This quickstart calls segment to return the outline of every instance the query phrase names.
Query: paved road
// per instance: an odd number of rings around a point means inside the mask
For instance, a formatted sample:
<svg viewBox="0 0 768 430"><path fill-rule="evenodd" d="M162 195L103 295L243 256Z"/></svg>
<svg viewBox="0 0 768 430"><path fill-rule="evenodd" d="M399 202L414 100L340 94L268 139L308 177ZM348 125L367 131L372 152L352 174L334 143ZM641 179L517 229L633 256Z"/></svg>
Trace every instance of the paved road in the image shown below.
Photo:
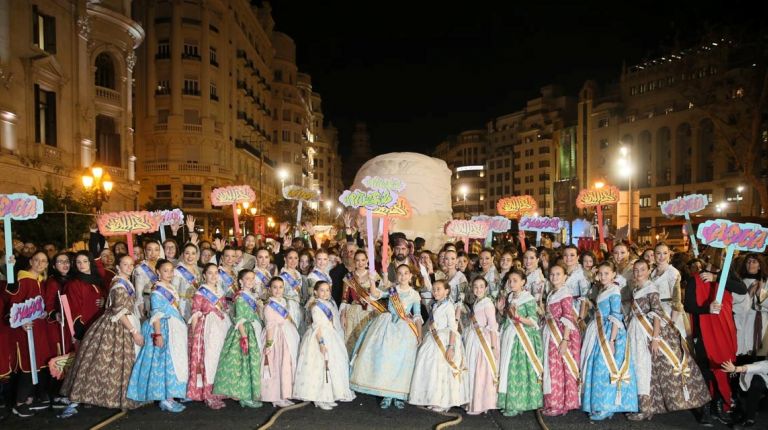
<svg viewBox="0 0 768 430"><path fill-rule="evenodd" d="M310 404L300 409L285 412L273 426L272 430L311 429L331 429L335 430L358 429L374 430L411 429L432 429L436 424L452 419L411 406L401 411L393 408L385 411L379 410L376 398L363 395L351 403L343 404L331 412L319 410ZM199 403L192 403L184 413L176 415L160 411L156 406L146 406L133 411L113 424L107 429L142 430L219 430L242 429L254 430L267 421L276 410L269 405L255 410L242 408L234 401L227 401L227 408L214 412ZM571 412L566 417L544 418L550 429L598 430L643 429L663 430L668 429L686 429L699 427L690 412L682 412L658 416L649 422L637 423L631 422L620 416L605 422L591 423L583 413ZM111 416L115 411L98 408L81 408L80 414L66 420L56 419L54 412L45 412L29 419L10 418L0 424L2 430L28 429L53 430L86 429ZM539 428L534 413L527 413L520 417L508 418L495 412L482 416L463 416L464 421L453 429L479 429L514 430ZM714 429L728 429L724 425Z"/></svg>

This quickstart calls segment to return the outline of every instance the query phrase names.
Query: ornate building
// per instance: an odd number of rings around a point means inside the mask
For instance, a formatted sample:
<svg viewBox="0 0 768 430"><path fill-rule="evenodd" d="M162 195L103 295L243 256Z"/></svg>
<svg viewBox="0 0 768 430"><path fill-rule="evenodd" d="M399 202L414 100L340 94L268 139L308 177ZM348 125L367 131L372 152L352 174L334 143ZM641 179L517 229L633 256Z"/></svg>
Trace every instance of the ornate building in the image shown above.
<svg viewBox="0 0 768 430"><path fill-rule="evenodd" d="M133 74L137 56L133 52L145 39L144 28L131 18L130 1L93 1L11 0L0 2L0 193L31 192L33 188L41 189L47 181L57 188L72 186L81 187L80 178L85 168L97 163L103 166L115 184L103 211L135 209L138 190L135 173L136 154L134 148L132 95Z"/></svg>
<svg viewBox="0 0 768 430"><path fill-rule="evenodd" d="M487 169L486 165L488 150L487 134L485 130L468 130L461 133L457 136L449 138L438 145L433 155L445 161L452 173L451 177L452 195L452 204L454 216L460 215L465 218L484 213L487 194Z"/></svg>

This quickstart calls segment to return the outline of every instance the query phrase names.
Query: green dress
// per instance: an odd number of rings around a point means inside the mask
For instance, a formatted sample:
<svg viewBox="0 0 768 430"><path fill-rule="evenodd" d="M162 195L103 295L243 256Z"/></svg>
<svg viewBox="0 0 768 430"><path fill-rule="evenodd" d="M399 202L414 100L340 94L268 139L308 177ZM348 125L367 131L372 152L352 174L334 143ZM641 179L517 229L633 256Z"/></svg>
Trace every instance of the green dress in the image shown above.
<svg viewBox="0 0 768 430"><path fill-rule="evenodd" d="M542 386L540 381L541 375L530 359L517 332L513 322L509 316L505 316L502 327L501 344L500 376L498 402L498 406L504 415L513 416L525 411L538 409L543 406ZM507 302L517 306L519 316L537 321L536 300L529 292L521 292L516 299L511 293ZM533 327L521 324L540 366L543 355L541 335L537 327Z"/></svg>
<svg viewBox="0 0 768 430"><path fill-rule="evenodd" d="M237 295L234 303L235 313L234 324L229 330L221 353L214 384L214 394L220 395L248 402L257 402L261 394L261 349L262 323L257 312L257 298L243 291ZM241 335L238 326L244 326L248 339L248 353L244 354L241 349L240 342Z"/></svg>

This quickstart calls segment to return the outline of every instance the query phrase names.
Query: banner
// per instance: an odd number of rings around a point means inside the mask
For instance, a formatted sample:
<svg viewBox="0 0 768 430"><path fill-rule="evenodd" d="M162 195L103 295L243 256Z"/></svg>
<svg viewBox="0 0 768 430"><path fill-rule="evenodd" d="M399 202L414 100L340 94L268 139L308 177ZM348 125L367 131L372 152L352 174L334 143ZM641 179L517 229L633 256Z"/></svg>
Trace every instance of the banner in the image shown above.
<svg viewBox="0 0 768 430"><path fill-rule="evenodd" d="M389 177L385 178L377 176L371 177L372 176L367 176L361 180L362 184L368 188L375 190L381 190L394 191L398 193L403 191L406 185L403 181L398 178L394 177Z"/></svg>
<svg viewBox="0 0 768 430"><path fill-rule="evenodd" d="M320 197L320 193L319 190L312 189L295 185L288 185L283 188L282 192L285 199L293 200L310 201L319 201Z"/></svg>
<svg viewBox="0 0 768 430"><path fill-rule="evenodd" d="M134 234L150 233L158 230L160 217L155 216L155 213L147 211L127 211L125 212L115 212L102 214L97 217L97 223L100 233L104 236L116 236Z"/></svg>
<svg viewBox="0 0 768 430"><path fill-rule="evenodd" d="M183 212L178 208L170 210L162 210L154 211L153 214L158 220L158 228L160 232L162 243L166 240L164 226L170 226L174 236L184 222L184 217Z"/></svg>
<svg viewBox="0 0 768 430"><path fill-rule="evenodd" d="M488 223L484 222L468 220L452 220L445 225L445 234L452 237L459 237L468 238L483 239L487 236L489 229Z"/></svg>
<svg viewBox="0 0 768 430"><path fill-rule="evenodd" d="M407 219L411 217L412 213L412 209L406 198L401 196L397 200L395 204L390 207L379 207L373 210L373 217L384 217L402 219ZM361 207L361 214L364 214L365 209Z"/></svg>
<svg viewBox="0 0 768 430"><path fill-rule="evenodd" d="M527 216L523 216L519 223L519 228L522 230L529 231L553 233L559 233L561 230L562 220L557 217L551 217L541 216L535 217Z"/></svg>
<svg viewBox="0 0 768 430"><path fill-rule="evenodd" d="M503 233L509 231L511 227L511 222L508 218L501 216L495 216L491 217L486 215L471 216L471 220L487 223L489 227L484 246L490 248L492 245L493 233Z"/></svg>
<svg viewBox="0 0 768 430"><path fill-rule="evenodd" d="M725 286L735 250L762 253L765 249L768 242L768 229L758 224L750 223L736 223L723 219L715 219L699 224L696 236L703 244L718 248L726 248L726 256L719 276L719 282L716 299L717 303L722 303Z"/></svg>
<svg viewBox="0 0 768 430"><path fill-rule="evenodd" d="M620 194L619 189L615 186L606 185L600 188L581 189L576 199L576 206L580 209L597 206L616 204L618 203Z"/></svg>
<svg viewBox="0 0 768 430"><path fill-rule="evenodd" d="M358 189L353 190L345 190L339 198L342 205L355 208L365 207L366 209L373 210L384 207L388 208L394 205L397 201L398 196L394 191L388 190L371 190L365 191Z"/></svg>
<svg viewBox="0 0 768 430"><path fill-rule="evenodd" d="M257 235L266 236L266 230L267 220L266 216L259 215L254 217L253 235Z"/></svg>
<svg viewBox="0 0 768 430"><path fill-rule="evenodd" d="M45 310L45 304L42 296L37 296L20 303L13 304L10 311L10 316L9 320L11 328L17 328L38 319L44 318L48 315Z"/></svg>
<svg viewBox="0 0 768 430"><path fill-rule="evenodd" d="M497 211L499 214L508 218L512 218L535 212L538 208L536 200L531 195L525 195L521 196L516 196L504 197L497 202Z"/></svg>
<svg viewBox="0 0 768 430"><path fill-rule="evenodd" d="M672 200L661 203L661 210L663 214L669 217L676 216L684 216L686 220L685 226L689 237L690 243L696 257L700 256L698 247L690 219L690 213L698 212L704 209L707 205L709 201L707 196L700 194L693 194L682 196Z"/></svg>
<svg viewBox="0 0 768 430"><path fill-rule="evenodd" d="M5 255L9 256L13 254L12 241L12 230L11 226L12 220L27 220L36 218L45 211L43 201L36 197L25 193L15 193L13 194L0 194L0 216L3 220L4 228ZM7 283L14 283L14 276L13 265L6 258L6 263Z"/></svg>
<svg viewBox="0 0 768 430"><path fill-rule="evenodd" d="M255 193L251 187L247 185L239 185L235 186L231 186L216 188L211 193L211 202L212 206L221 206L232 205L245 202L250 203L256 199Z"/></svg>

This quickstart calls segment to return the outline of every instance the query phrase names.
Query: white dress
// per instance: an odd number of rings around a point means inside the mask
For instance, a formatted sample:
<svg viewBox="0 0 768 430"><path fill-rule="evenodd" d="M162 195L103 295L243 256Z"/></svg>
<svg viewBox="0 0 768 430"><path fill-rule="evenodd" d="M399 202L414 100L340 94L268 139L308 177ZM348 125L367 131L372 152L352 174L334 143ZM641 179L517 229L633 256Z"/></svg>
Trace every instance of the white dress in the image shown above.
<svg viewBox="0 0 768 430"><path fill-rule="evenodd" d="M310 309L312 324L308 328L302 339L300 347L294 382L293 397L300 400L329 403L337 401L352 401L355 397L349 386L349 360L341 327L338 311L332 301L318 300ZM317 335L320 331L328 353L326 357L321 353Z"/></svg>
<svg viewBox="0 0 768 430"><path fill-rule="evenodd" d="M411 384L408 402L415 405L434 406L445 408L464 405L469 402L469 379L466 368L464 351L455 316L455 308L449 300L445 300L436 304L429 322L425 329L423 341L418 351ZM454 333L454 356L450 364L434 339L430 329L434 329L444 348L448 349L451 333Z"/></svg>
<svg viewBox="0 0 768 430"><path fill-rule="evenodd" d="M757 355L765 356L768 348L768 340L765 335L768 330L768 281L763 279L761 288L752 297L749 293L745 294L733 294L733 305L734 321L736 326L737 342L737 355L744 355L752 353L754 349L758 348ZM755 333L756 321L758 313L760 313L760 320L762 344L759 348L755 346ZM748 289L751 289L758 280L753 278L747 278L742 280Z"/></svg>
<svg viewBox="0 0 768 430"><path fill-rule="evenodd" d="M672 318L672 311L676 310L677 314L674 320L675 327L686 337L686 330L684 320L685 314L681 300L681 276L678 270L671 265L667 265L667 267L662 273L656 268L651 273L650 279L656 287L659 293L662 306L668 317Z"/></svg>

